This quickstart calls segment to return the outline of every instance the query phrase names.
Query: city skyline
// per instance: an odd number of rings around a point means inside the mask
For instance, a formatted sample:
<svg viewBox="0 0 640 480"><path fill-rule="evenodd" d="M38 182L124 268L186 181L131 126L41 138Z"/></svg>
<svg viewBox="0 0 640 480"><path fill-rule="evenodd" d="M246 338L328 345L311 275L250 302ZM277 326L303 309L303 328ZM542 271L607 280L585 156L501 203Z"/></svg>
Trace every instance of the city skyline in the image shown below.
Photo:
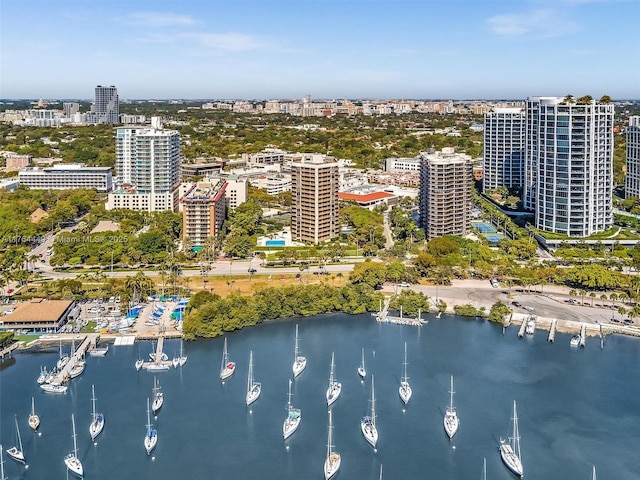
<svg viewBox="0 0 640 480"><path fill-rule="evenodd" d="M555 0L489 1L345 0L304 1L270 0L163 2L140 0L135 2L62 0L58 2L31 0L20 2L3 2L0 39L2 44L0 98L90 98L95 85L116 85L122 99L219 98L300 98L308 93L313 98L441 98L464 99L524 98L534 95L609 95L615 99L638 99L640 92L635 81L640 72L637 62L630 61L626 46L635 44L635 20L640 12L639 0Z"/></svg>

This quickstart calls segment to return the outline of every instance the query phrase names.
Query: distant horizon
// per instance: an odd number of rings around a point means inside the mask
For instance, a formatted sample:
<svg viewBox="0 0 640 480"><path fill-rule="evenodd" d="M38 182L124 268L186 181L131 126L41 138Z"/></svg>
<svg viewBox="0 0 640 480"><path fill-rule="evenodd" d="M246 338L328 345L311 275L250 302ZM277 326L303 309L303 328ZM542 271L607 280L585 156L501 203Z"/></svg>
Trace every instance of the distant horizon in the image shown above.
<svg viewBox="0 0 640 480"><path fill-rule="evenodd" d="M640 98L640 65L629 53L637 42L637 20L640 16L640 0L401 0L194 0L187 2L175 0L104 0L97 2L82 0L23 0L3 2L0 20L0 96L9 99L47 98L52 99L92 98L95 85L116 85L122 99L299 99L308 94L317 99L524 99L530 96L548 96L548 92L572 93L576 98L588 93L597 99L606 94L615 99Z"/></svg>
<svg viewBox="0 0 640 480"><path fill-rule="evenodd" d="M443 102L447 101L460 102L524 102L527 98L536 97L553 97L562 98L566 96L566 95L532 95L522 98L457 98L449 97L439 98L381 97L329 97L317 98L311 97L311 102L335 101L340 102L345 100L353 102L371 101L382 102L405 102L409 101L424 102ZM119 97L119 103L142 102L168 102L172 101L189 102L229 102L242 101L255 102L278 101L284 102L295 101L302 101L302 98L289 97L277 98L270 97L266 98L197 98L179 97L157 98L125 98ZM0 98L0 103L7 104L10 102L32 102L36 103L40 101L53 103L68 102L74 101L79 102L93 103L94 98L54 98L32 97L30 98ZM636 98L615 98L611 97L612 102L640 102L640 97ZM579 98L579 95L573 95L574 98ZM599 97L592 97L597 101Z"/></svg>

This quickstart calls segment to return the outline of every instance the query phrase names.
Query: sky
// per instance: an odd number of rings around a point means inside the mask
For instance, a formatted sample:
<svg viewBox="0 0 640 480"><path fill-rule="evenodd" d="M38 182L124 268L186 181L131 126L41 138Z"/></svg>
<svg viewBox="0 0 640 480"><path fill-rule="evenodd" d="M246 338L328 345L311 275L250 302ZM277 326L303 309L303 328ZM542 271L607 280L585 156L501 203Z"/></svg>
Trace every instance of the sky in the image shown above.
<svg viewBox="0 0 640 480"><path fill-rule="evenodd" d="M150 0L0 0L0 98L91 99L96 85L116 85L121 99L298 99L308 94L314 99L523 99L529 96L608 95L615 99L640 99L640 63L637 52L640 41L640 0Z"/></svg>

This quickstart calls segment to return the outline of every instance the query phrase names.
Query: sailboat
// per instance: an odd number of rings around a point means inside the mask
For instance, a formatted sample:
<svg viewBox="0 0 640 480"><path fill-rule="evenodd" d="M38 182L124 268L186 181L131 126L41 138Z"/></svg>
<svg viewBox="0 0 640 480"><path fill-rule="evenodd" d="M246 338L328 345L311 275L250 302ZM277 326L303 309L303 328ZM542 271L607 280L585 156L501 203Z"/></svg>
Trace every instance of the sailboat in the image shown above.
<svg viewBox="0 0 640 480"><path fill-rule="evenodd" d="M412 390L410 385L408 381L407 370L407 345L405 341L404 347L404 351L403 374L399 389L399 394L401 398L405 405L408 403L412 395Z"/></svg>
<svg viewBox="0 0 640 480"><path fill-rule="evenodd" d="M339 453L333 451L332 438L332 412L330 408L328 412L329 418L328 429L327 454L324 465L324 476L325 480L329 480L336 474L340 467L341 461L341 457Z"/></svg>
<svg viewBox="0 0 640 480"><path fill-rule="evenodd" d="M246 399L246 405L248 406L258 399L261 393L261 383L257 382L254 382L253 376L253 372L252 351L250 351L249 367L248 374L247 388Z"/></svg>
<svg viewBox="0 0 640 480"><path fill-rule="evenodd" d="M35 431L38 429L40 422L39 416L35 413L35 408L34 399L32 396L32 407L31 412L28 419L29 426Z"/></svg>
<svg viewBox="0 0 640 480"><path fill-rule="evenodd" d="M459 419L456 412L455 408L453 405L453 396L454 392L453 385L453 376L451 376L450 399L450 404L447 408L444 418L444 427L445 431L450 439L454 436L458 429L459 425Z"/></svg>
<svg viewBox="0 0 640 480"><path fill-rule="evenodd" d="M19 428L17 420L17 416L14 418L15 422L15 427L16 439L17 445L14 446L6 450L6 452L10 457L19 462L25 464L25 458Z"/></svg>
<svg viewBox="0 0 640 480"><path fill-rule="evenodd" d="M178 359L179 366L184 366L187 360L187 356L185 354L184 356L183 347L183 343L181 340L180 349L180 356L178 357L179 361Z"/></svg>
<svg viewBox="0 0 640 480"><path fill-rule="evenodd" d="M149 398L147 398L147 423L146 427L147 427L146 433L144 441L144 445L148 456L155 447L157 443L157 430L153 428L151 423L149 403Z"/></svg>
<svg viewBox="0 0 640 480"><path fill-rule="evenodd" d="M375 449L378 438L378 434L376 426L375 404L374 381L374 377L372 374L371 395L371 399L370 401L371 405L370 414L366 416L361 419L361 430L364 437L370 445L371 444Z"/></svg>
<svg viewBox="0 0 640 480"><path fill-rule="evenodd" d="M46 381L47 375L48 373L46 367L41 367L40 372L40 373L37 379L37 383L41 385L42 384Z"/></svg>
<svg viewBox="0 0 640 480"><path fill-rule="evenodd" d="M283 425L283 436L285 440L295 432L299 425L301 420L301 410L294 408L291 404L291 389L292 381L293 380L289 379L289 383L288 400L287 404L286 409L288 413Z"/></svg>
<svg viewBox="0 0 640 480"><path fill-rule="evenodd" d="M515 400L513 404L512 431L512 436L508 436L508 442L501 438L500 441L500 451L501 457L507 468L520 478L523 478L523 467L521 459L520 444L520 439L518 427L518 422L516 406Z"/></svg>
<svg viewBox="0 0 640 480"><path fill-rule="evenodd" d="M1 444L0 445L0 480L7 480L7 479L4 474L4 460L2 452L3 452L3 448Z"/></svg>
<svg viewBox="0 0 640 480"><path fill-rule="evenodd" d="M334 375L334 370L335 366L334 359L334 353L332 352L331 366L330 369L329 384L326 393L326 398L328 406L332 405L338 398L341 392L341 383L336 381Z"/></svg>
<svg viewBox="0 0 640 480"><path fill-rule="evenodd" d="M298 325L296 324L295 344L294 349L294 362L292 367L294 378L301 374L304 369L305 369L307 360L306 357L299 355L299 346Z"/></svg>
<svg viewBox="0 0 640 480"><path fill-rule="evenodd" d="M154 377L153 395L152 410L153 414L156 415L162 406L164 401L163 392L162 394L161 389L156 377Z"/></svg>
<svg viewBox="0 0 640 480"><path fill-rule="evenodd" d="M77 447L76 438L75 421L73 413L72 416L73 440L74 444L73 452L68 454L64 459L65 464L68 470L73 474L83 479L83 467L81 462L77 456Z"/></svg>
<svg viewBox="0 0 640 480"><path fill-rule="evenodd" d="M225 337L223 352L221 368L220 377L222 381L230 377L234 373L235 369L235 362L229 361L227 346L227 340Z"/></svg>
<svg viewBox="0 0 640 480"><path fill-rule="evenodd" d="M366 378L365 359L364 352L364 348L362 348L362 354L361 363L357 370L359 375L363 380Z"/></svg>
<svg viewBox="0 0 640 480"><path fill-rule="evenodd" d="M56 365L57 370L61 370L65 367L69 360L69 355L65 354L63 354L62 347L62 342L60 339L59 346L59 358Z"/></svg>
<svg viewBox="0 0 640 480"><path fill-rule="evenodd" d="M89 429L92 441L101 433L104 427L104 415L101 413L97 413L95 404L96 400L95 394L94 385L92 385L92 420Z"/></svg>

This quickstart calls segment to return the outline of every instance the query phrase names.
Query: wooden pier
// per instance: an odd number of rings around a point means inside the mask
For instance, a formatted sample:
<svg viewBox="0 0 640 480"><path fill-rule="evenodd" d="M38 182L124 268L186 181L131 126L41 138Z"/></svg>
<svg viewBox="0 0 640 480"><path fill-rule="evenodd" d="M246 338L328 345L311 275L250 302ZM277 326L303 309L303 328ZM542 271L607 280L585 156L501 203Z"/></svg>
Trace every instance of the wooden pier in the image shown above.
<svg viewBox="0 0 640 480"><path fill-rule="evenodd" d="M557 326L557 319L554 318L551 323L551 326L549 331L548 340L549 343L554 343L556 330Z"/></svg>
<svg viewBox="0 0 640 480"><path fill-rule="evenodd" d="M18 348L20 342L14 342L9 346L5 348L0 351L0 360L4 360L6 356L11 356L12 352L17 348Z"/></svg>
<svg viewBox="0 0 640 480"><path fill-rule="evenodd" d="M519 338L523 338L525 333L527 323L527 319L525 317L522 322L520 326L520 328L518 332L518 336Z"/></svg>
<svg viewBox="0 0 640 480"><path fill-rule="evenodd" d="M100 334L87 334L78 348L73 352L71 357L62 370L59 371L51 382L53 385L61 385L70 378L69 373L79 360L83 359L90 345L95 345L96 341Z"/></svg>
<svg viewBox="0 0 640 480"><path fill-rule="evenodd" d="M376 319L379 323L390 323L404 325L416 326L420 326L424 325L428 323L428 321L421 319L421 311L419 310L417 318L407 318L402 315L402 307L401 309L399 317L393 316L388 315L388 312L391 299L389 296L385 301L384 308L381 304L381 310L376 314L375 313Z"/></svg>

